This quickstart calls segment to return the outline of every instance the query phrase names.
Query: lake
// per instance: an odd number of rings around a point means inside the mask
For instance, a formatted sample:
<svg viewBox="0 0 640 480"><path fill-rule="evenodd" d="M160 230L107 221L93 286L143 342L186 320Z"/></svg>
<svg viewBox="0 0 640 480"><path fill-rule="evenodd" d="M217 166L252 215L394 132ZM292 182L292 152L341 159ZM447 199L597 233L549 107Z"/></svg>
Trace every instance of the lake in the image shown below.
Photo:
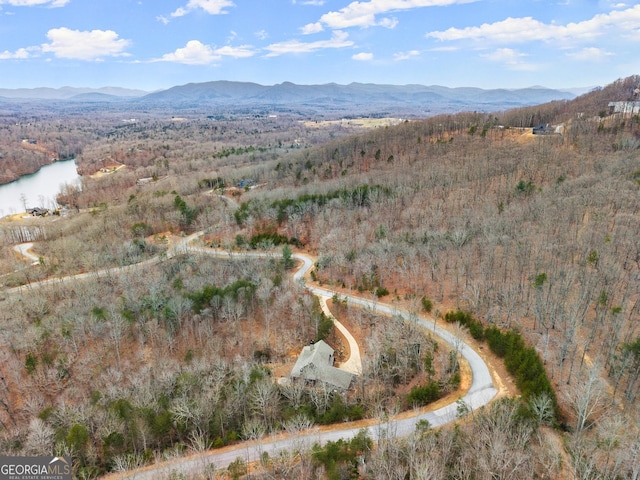
<svg viewBox="0 0 640 480"><path fill-rule="evenodd" d="M28 175L8 184L0 185L0 217L23 212L25 211L25 207L30 208L36 207L54 209L58 206L55 198L65 184L80 185L80 177L77 172L75 161L71 160L60 161L42 167L38 172Z"/></svg>

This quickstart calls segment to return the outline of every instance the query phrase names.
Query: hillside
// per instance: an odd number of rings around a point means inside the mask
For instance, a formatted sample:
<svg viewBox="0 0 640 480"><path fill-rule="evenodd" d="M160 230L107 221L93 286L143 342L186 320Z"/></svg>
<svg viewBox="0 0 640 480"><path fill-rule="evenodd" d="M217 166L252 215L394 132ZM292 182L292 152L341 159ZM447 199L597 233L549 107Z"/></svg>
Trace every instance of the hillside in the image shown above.
<svg viewBox="0 0 640 480"><path fill-rule="evenodd" d="M359 452L367 479L384 470L404 478L419 469L428 478L457 479L472 471L478 478L631 478L638 473L640 369L640 117L609 112L609 101L634 101L640 78L630 77L576 98L492 113L456 113L349 130L341 123L299 122L297 115L211 119L205 104L197 114L176 118L147 116L132 124L105 118L81 127L94 133L77 157L81 167L91 171L108 158L128 167L95 179L85 177L82 190L67 191L62 199L74 207L65 218L2 223L1 277L5 288L57 276L102 271L83 282L51 285L31 295L5 297L0 394L1 450L18 454L46 452L53 445L68 449L87 476L136 467L157 459L197 452L309 424L373 416L392 429L392 417L401 409L412 410L421 394L457 392L462 373L455 349L438 343L417 326L333 299L332 312L359 334L364 368L357 387L343 394L323 388L297 390L271 380L289 369L300 347L324 330L318 305L287 273L287 250L301 250L317 259L311 280L337 291L381 302L444 325L493 358L505 384L521 394L472 413L454 427L433 432L427 424L402 441L381 442L378 448ZM263 460L258 475L292 478L322 477L334 452L303 449L295 456ZM232 252L274 251L268 261L167 254L191 234L199 234L194 244L203 249L219 248ZM25 269L13 252L15 232L33 228L39 265ZM550 134L533 135L531 126L551 124ZM545 372L523 384L517 380L527 371ZM488 353L496 338L505 339L498 353ZM349 473L348 447L338 465ZM228 84L215 95L232 96L235 86ZM244 85L254 95L266 94L260 86ZM104 269L123 266L127 274L117 275ZM554 395L532 394L541 384ZM328 342L340 345L340 337L328 335Z"/></svg>

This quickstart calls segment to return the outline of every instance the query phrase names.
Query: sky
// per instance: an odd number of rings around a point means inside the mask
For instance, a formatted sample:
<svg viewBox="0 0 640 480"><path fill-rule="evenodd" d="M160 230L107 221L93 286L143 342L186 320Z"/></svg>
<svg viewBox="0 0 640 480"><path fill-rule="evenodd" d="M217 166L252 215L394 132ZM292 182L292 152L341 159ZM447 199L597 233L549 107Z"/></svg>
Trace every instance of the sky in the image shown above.
<svg viewBox="0 0 640 480"><path fill-rule="evenodd" d="M287 81L299 84L354 83L443 85L448 87L521 88L538 85L550 88L599 87L621 78L640 73L640 2L597 0L361 0L357 1L329 0L0 0L0 88L91 87L114 86L152 91L195 82L230 80L272 85Z"/></svg>

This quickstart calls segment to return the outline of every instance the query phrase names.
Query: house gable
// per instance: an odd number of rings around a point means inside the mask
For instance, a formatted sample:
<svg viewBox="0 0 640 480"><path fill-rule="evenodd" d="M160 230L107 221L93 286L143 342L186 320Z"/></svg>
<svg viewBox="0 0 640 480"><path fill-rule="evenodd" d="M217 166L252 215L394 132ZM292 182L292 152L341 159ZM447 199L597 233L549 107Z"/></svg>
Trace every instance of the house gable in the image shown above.
<svg viewBox="0 0 640 480"><path fill-rule="evenodd" d="M352 373L342 370L333 366L334 362L334 350L322 340L317 343L305 346L302 350L291 372L290 377L294 379L300 378L309 381L321 381L342 389L348 389L354 376Z"/></svg>

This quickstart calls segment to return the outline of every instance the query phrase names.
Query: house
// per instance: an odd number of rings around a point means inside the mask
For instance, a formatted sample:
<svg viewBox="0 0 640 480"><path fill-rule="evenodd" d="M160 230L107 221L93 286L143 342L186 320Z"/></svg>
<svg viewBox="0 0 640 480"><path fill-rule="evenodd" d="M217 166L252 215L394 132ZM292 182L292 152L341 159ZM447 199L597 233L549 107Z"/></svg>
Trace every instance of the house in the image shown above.
<svg viewBox="0 0 640 480"><path fill-rule="evenodd" d="M49 211L48 209L36 207L34 208L29 208L27 209L27 213L31 214L33 216L44 216L48 215Z"/></svg>
<svg viewBox="0 0 640 480"><path fill-rule="evenodd" d="M235 185L239 188L249 188L255 185L256 181L253 179L245 179L241 180Z"/></svg>
<svg viewBox="0 0 640 480"><path fill-rule="evenodd" d="M348 389L355 375L349 372L340 369L334 366L334 349L321 340L319 342L308 345L303 348L292 370L290 376L293 380L300 379L313 383L320 381L344 390Z"/></svg>
<svg viewBox="0 0 640 480"><path fill-rule="evenodd" d="M140 186L142 185L146 185L152 182L153 181L153 177L147 177L143 178L140 178L136 180L136 185Z"/></svg>
<svg viewBox="0 0 640 480"><path fill-rule="evenodd" d="M547 124L543 124L533 127L532 133L535 135L542 135L552 133L554 132L554 129L552 128Z"/></svg>
<svg viewBox="0 0 640 480"><path fill-rule="evenodd" d="M608 105L610 114L616 113L620 113L624 116L625 115L635 115L640 113L640 101L618 101L616 102L610 102Z"/></svg>

